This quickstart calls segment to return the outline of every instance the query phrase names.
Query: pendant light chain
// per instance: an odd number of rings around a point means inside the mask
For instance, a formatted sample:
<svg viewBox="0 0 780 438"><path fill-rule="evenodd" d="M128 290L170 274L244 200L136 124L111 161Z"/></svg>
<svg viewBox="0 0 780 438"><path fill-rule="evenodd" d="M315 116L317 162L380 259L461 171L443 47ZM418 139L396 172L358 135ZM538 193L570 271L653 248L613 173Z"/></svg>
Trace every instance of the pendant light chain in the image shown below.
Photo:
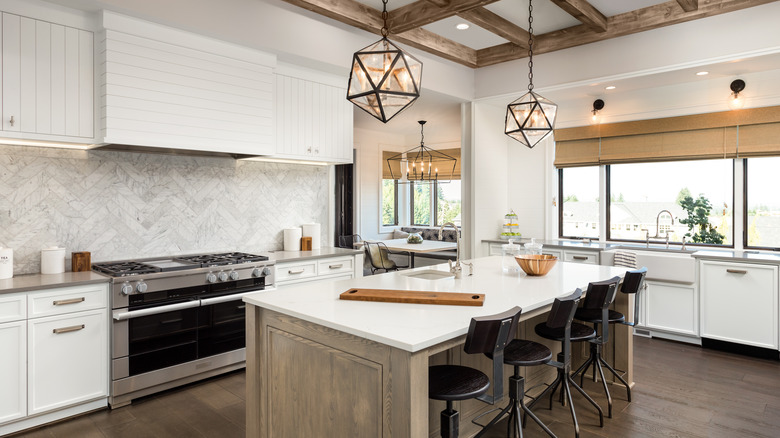
<svg viewBox="0 0 780 438"><path fill-rule="evenodd" d="M529 68L529 72L528 76L529 80L528 90L532 91L534 87L533 84L533 48L534 36L532 24L533 22L532 10L533 12L532 0L529 0L529 26L528 30L529 34L529 59L528 64Z"/></svg>
<svg viewBox="0 0 780 438"><path fill-rule="evenodd" d="M381 16L383 20L383 26L381 29L381 33L384 39L389 35L389 30L387 26L387 20L389 16L388 12L387 11L387 6L388 0L383 0L383 10Z"/></svg>

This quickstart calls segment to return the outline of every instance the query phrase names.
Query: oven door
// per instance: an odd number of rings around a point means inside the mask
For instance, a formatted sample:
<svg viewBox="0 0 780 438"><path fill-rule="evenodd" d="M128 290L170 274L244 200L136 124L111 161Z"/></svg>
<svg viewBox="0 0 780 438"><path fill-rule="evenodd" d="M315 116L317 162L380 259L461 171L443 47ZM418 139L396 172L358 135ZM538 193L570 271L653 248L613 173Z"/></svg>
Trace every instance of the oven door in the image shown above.
<svg viewBox="0 0 780 438"><path fill-rule="evenodd" d="M201 299L201 306L199 315L198 348L198 357L201 358L239 349L245 348L245 325L246 305L242 300L243 296L260 291L254 291L209 298ZM270 288L262 290L267 292Z"/></svg>
<svg viewBox="0 0 780 438"><path fill-rule="evenodd" d="M127 360L122 362L124 366L118 377L132 376L194 360L198 358L198 317L200 300L190 300L184 302L129 311L115 311L113 315L115 344L112 358L117 359L127 356Z"/></svg>

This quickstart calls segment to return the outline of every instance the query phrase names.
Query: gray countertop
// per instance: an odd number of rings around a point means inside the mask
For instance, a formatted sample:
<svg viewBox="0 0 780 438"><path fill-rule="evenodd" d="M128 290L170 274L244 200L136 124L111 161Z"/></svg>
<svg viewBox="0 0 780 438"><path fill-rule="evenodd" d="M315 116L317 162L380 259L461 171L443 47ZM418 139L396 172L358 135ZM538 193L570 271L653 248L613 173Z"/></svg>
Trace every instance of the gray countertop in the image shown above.
<svg viewBox="0 0 780 438"><path fill-rule="evenodd" d="M270 260L277 263L301 261L303 260L325 258L339 256L351 256L364 253L362 249L351 249L328 247L322 247L321 249L309 251L271 251L263 252L263 254L268 255Z"/></svg>
<svg viewBox="0 0 780 438"><path fill-rule="evenodd" d="M696 251L692 256L697 259L716 260L734 262L742 262L765 263L780 264L780 254L766 252L750 251L728 250L707 250L705 251Z"/></svg>
<svg viewBox="0 0 780 438"><path fill-rule="evenodd" d="M605 250L618 245L618 244L609 243L591 242L568 240L564 240L554 239L550 240L536 239L535 242L540 243L544 246L549 247L567 248L597 251ZM509 240L499 239L483 239L482 243L494 243L507 244ZM519 239L512 239L515 244L523 245L523 244L532 242L530 238L521 238Z"/></svg>
<svg viewBox="0 0 780 438"><path fill-rule="evenodd" d="M59 274L27 274L14 276L13 278L0 280L0 294L30 291L58 287L72 286L96 283L108 283L110 279L107 277L90 271L84 272L66 272Z"/></svg>

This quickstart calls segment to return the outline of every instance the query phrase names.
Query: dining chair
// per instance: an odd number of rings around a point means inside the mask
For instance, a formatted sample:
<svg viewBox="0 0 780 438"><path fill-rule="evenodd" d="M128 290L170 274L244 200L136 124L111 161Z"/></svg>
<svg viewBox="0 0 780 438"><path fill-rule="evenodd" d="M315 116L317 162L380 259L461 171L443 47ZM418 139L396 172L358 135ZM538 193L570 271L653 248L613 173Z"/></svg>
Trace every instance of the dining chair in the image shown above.
<svg viewBox="0 0 780 438"><path fill-rule="evenodd" d="M405 265L399 265L389 257L390 252L386 245L382 242L377 242L365 241L364 244L366 255L371 265L371 271L373 275L376 271L382 269L388 272L397 270L401 268L409 268Z"/></svg>

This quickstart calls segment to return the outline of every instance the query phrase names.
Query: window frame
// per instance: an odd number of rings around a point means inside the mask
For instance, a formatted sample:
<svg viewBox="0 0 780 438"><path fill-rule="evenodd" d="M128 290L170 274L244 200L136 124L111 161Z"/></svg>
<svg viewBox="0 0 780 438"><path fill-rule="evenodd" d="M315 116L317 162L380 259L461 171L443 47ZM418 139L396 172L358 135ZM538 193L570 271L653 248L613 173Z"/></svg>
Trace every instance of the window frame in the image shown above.
<svg viewBox="0 0 780 438"><path fill-rule="evenodd" d="M606 222L606 240L612 242L640 243L645 244L646 240L637 240L613 238L611 234L611 218L610 214L611 210L611 165L604 165L606 168ZM696 243L688 241L685 242L686 247L693 246L707 248L735 248L736 243L735 238L735 228L733 225L736 220L736 210L732 207L731 245L723 244ZM731 159L732 176L731 183L732 188L731 193L731 205L734 206L736 183L736 173L734 170L734 159ZM682 242L674 242L670 241L669 246L682 246ZM743 207L742 216L746 222L747 211ZM656 239L653 243L659 244L664 243ZM685 161L706 161L704 160L682 160ZM747 241L743 239L743 248L746 243ZM746 238L746 232L743 228L743 233ZM743 195L743 202L747 202L746 201ZM743 184L743 191L745 189Z"/></svg>
<svg viewBox="0 0 780 438"><path fill-rule="evenodd" d="M776 251L780 250L780 246L775 247L767 246L752 246L748 245L749 224L748 223L748 162L750 158L743 158L743 185L742 202L743 200L742 210L743 228L742 230L743 248L753 250ZM751 157L754 158L761 158L759 157Z"/></svg>
<svg viewBox="0 0 780 438"><path fill-rule="evenodd" d="M399 218L398 209L399 201L398 203L399 193L398 187L399 183L398 180L391 180L395 182L394 183L393 193L394 199L393 205L394 212L393 216L394 224L380 224L381 227L394 227L399 225ZM383 199L380 199L380 219L383 217L382 210ZM382 188L383 182L380 185L380 194L383 195L384 194ZM380 180L385 182L385 179Z"/></svg>
<svg viewBox="0 0 780 438"><path fill-rule="evenodd" d="M563 171L568 168L558 168L558 208L558 237L561 239L576 239L580 240L585 239L599 241L598 237L594 238L585 236L565 236L563 233L563 206L564 202L563 185ZM581 230L594 229L588 225L590 223L585 223L585 224ZM599 212L599 219L597 223L599 226L601 223L601 216ZM581 166L584 167L594 167L599 168L602 166ZM598 231L598 226L596 228Z"/></svg>
<svg viewBox="0 0 780 438"><path fill-rule="evenodd" d="M419 182L409 182L409 207L410 211L409 220L410 226L423 226L433 227L436 221L434 207L435 202L433 194L434 194L437 182L431 183L425 183L430 185L431 189L429 192L430 195L429 206L431 213L432 223L424 224L420 224L414 223L414 203L415 205L414 196L414 186Z"/></svg>

